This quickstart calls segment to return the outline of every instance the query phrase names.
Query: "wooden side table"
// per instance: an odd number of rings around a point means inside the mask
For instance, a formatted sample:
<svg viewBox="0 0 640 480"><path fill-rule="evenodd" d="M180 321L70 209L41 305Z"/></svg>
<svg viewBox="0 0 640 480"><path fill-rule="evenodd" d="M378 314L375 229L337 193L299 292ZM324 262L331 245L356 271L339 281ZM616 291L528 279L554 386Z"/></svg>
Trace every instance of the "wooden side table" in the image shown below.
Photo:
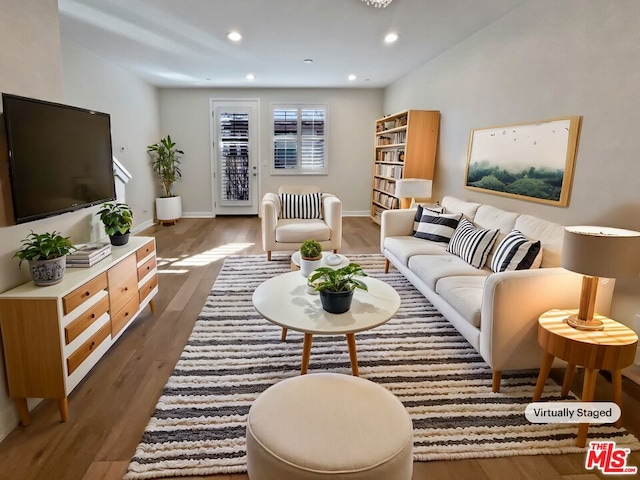
<svg viewBox="0 0 640 480"><path fill-rule="evenodd" d="M551 310L544 313L539 317L538 342L545 352L533 397L534 402L539 400L555 356L568 362L562 388L562 397L568 394L576 365L584 366L585 370L582 397L583 402L593 401L597 373L601 369L612 371L613 401L621 407L621 393L622 379L621 370L633 363L639 338L633 330L618 322L600 315L594 315L605 324L602 331L586 331L574 329L566 323L566 317L576 313L576 310ZM578 433L577 446L585 447L589 423L580 423ZM619 428L621 424L621 418L614 425Z"/></svg>

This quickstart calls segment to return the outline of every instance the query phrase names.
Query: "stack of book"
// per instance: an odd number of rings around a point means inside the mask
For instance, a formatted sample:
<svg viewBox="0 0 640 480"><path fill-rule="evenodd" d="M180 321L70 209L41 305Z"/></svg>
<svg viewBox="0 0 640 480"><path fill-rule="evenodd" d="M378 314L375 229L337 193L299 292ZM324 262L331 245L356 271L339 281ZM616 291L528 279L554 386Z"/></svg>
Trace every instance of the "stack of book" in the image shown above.
<svg viewBox="0 0 640 480"><path fill-rule="evenodd" d="M66 266L74 268L88 268L110 255L111 251L111 245L108 243L88 243L75 245L76 250L66 256Z"/></svg>

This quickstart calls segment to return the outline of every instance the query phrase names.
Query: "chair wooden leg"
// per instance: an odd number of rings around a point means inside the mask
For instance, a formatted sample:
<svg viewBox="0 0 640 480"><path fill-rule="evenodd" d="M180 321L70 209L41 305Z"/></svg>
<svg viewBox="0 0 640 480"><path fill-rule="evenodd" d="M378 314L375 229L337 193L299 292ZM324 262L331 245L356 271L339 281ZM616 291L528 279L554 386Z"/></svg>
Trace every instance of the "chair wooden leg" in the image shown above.
<svg viewBox="0 0 640 480"><path fill-rule="evenodd" d="M390 262L389 260L385 258L385 270L384 268L385 273L388 273L389 271L390 266Z"/></svg>
<svg viewBox="0 0 640 480"><path fill-rule="evenodd" d="M336 254L337 254L338 250L339 249L333 249L333 253Z"/></svg>
<svg viewBox="0 0 640 480"><path fill-rule="evenodd" d="M500 391L500 387L502 371L500 371L494 370L492 376L492 392L495 393L499 393Z"/></svg>
<svg viewBox="0 0 640 480"><path fill-rule="evenodd" d="M272 253L271 251L267 251L267 260L270 261L271 261L272 257Z"/></svg>

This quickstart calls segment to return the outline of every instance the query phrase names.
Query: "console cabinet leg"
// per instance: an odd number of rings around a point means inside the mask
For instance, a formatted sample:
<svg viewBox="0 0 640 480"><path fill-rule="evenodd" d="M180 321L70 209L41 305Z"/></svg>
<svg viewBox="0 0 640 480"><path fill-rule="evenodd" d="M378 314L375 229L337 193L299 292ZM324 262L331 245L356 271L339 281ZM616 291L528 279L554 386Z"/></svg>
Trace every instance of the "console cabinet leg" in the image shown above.
<svg viewBox="0 0 640 480"><path fill-rule="evenodd" d="M15 400L21 424L24 426L30 426L31 422L26 398L16 398Z"/></svg>
<svg viewBox="0 0 640 480"><path fill-rule="evenodd" d="M155 301L150 299L149 304L151 312L155 317L156 314Z"/></svg>
<svg viewBox="0 0 640 480"><path fill-rule="evenodd" d="M67 422L68 418L68 403L67 396L63 398L58 400L60 415L62 423L63 422Z"/></svg>

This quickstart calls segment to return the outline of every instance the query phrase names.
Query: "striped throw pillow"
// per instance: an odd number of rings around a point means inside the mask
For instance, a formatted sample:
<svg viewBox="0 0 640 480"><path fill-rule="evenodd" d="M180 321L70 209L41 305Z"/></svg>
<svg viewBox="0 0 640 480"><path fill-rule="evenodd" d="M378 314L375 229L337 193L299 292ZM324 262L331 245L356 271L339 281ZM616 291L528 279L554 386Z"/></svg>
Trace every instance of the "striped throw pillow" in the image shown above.
<svg viewBox="0 0 640 480"><path fill-rule="evenodd" d="M317 219L322 218L322 193L300 194L293 194L281 193L280 197L281 203L281 218L286 219Z"/></svg>
<svg viewBox="0 0 640 480"><path fill-rule="evenodd" d="M448 252L455 254L474 267L478 269L483 267L490 251L499 233L499 230L483 229L477 229L469 220L462 218L451 239L447 248Z"/></svg>
<svg viewBox="0 0 640 480"><path fill-rule="evenodd" d="M438 213L432 210L418 205L414 223L414 231L413 235L418 238L437 242L448 243L450 240L463 214L452 214Z"/></svg>
<svg viewBox="0 0 640 480"><path fill-rule="evenodd" d="M502 241L499 245L493 257L491 264L491 268L494 272L498 272L536 268L540 266L542 257L541 242L530 240L517 230L512 230Z"/></svg>

